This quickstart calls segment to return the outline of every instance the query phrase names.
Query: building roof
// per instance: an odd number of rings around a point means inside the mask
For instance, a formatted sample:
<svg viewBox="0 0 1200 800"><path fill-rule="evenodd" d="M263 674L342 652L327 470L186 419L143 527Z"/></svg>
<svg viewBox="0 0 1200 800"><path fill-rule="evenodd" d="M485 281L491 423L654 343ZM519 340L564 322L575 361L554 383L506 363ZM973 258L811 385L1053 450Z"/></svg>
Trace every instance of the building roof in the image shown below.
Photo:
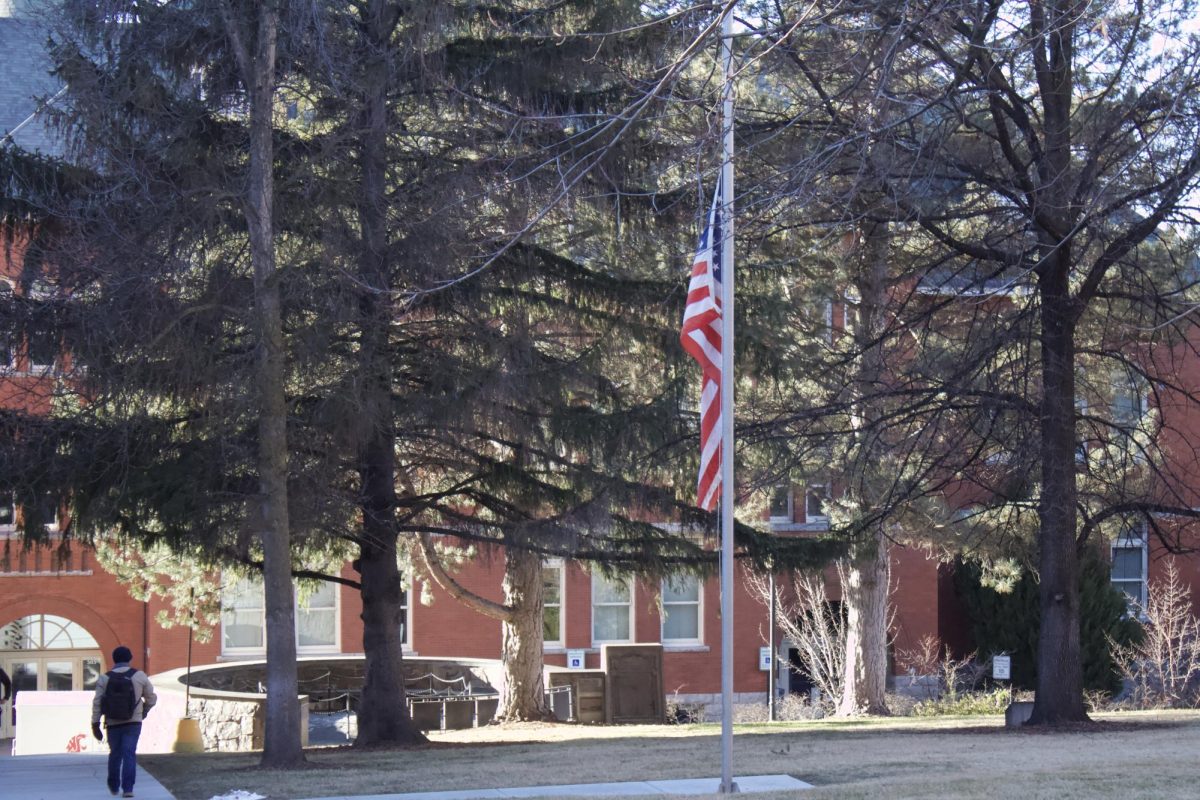
<svg viewBox="0 0 1200 800"><path fill-rule="evenodd" d="M61 89L61 82L49 73L50 61L45 48L46 34L44 27L29 19L0 16L0 86L0 143L7 144L9 140L25 150L51 156L62 155L61 139L49 128L43 115L37 112Z"/></svg>

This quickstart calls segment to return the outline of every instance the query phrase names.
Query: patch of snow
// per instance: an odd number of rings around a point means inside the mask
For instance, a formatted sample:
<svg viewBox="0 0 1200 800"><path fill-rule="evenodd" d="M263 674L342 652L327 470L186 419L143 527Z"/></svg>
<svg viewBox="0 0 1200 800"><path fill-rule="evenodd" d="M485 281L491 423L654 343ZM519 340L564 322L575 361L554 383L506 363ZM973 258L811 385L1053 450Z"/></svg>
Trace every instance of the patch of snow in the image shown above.
<svg viewBox="0 0 1200 800"><path fill-rule="evenodd" d="M265 796L252 792L244 790L234 790L225 794L212 797L210 800L265 800Z"/></svg>

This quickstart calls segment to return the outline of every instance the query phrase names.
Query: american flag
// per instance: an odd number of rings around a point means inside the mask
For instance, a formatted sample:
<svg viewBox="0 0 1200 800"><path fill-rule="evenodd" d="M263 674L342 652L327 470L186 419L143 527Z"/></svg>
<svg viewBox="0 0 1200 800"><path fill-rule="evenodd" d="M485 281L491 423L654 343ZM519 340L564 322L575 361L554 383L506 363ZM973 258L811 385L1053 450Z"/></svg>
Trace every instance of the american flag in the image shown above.
<svg viewBox="0 0 1200 800"><path fill-rule="evenodd" d="M718 213L720 193L718 189L694 259L680 337L683 348L700 364L702 371L700 412L701 430L701 453L698 482L698 506L710 511L715 508L720 494L721 480L721 418L720 383L722 364L722 329L720 290L721 272L720 256L722 247Z"/></svg>

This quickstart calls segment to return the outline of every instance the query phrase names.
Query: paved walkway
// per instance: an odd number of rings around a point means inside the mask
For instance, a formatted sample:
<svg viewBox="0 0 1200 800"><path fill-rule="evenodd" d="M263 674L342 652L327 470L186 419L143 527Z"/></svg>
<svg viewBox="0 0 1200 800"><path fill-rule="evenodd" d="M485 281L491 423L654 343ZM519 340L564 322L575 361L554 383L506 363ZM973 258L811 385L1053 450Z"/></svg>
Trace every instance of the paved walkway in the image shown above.
<svg viewBox="0 0 1200 800"><path fill-rule="evenodd" d="M80 800L109 798L109 794L105 782L107 767L107 754L87 754L65 755L38 755L16 756L0 759L0 796L8 800ZM147 771L139 767L134 792L136 800L174 800L173 796Z"/></svg>
<svg viewBox="0 0 1200 800"><path fill-rule="evenodd" d="M694 795L717 794L720 779L714 778L545 786L498 789L483 789L360 796L342 796L308 799L313 800L496 800L508 798L614 797L666 795ZM811 785L787 775L740 776L734 779L741 793L812 789Z"/></svg>

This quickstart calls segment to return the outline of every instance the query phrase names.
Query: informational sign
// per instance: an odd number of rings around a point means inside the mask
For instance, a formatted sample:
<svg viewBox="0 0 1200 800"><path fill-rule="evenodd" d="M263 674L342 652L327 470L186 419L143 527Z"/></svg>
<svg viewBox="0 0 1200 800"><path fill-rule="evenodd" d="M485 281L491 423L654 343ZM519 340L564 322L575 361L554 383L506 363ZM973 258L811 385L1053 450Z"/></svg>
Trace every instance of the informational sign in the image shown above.
<svg viewBox="0 0 1200 800"><path fill-rule="evenodd" d="M567 651L567 665L568 669L585 669L585 659L586 651L582 649L573 649Z"/></svg>
<svg viewBox="0 0 1200 800"><path fill-rule="evenodd" d="M772 660L771 649L765 646L759 648L759 670L769 672L772 668Z"/></svg>
<svg viewBox="0 0 1200 800"><path fill-rule="evenodd" d="M995 680L1011 680L1011 657L1006 654L998 654L993 656L992 663L992 678Z"/></svg>

